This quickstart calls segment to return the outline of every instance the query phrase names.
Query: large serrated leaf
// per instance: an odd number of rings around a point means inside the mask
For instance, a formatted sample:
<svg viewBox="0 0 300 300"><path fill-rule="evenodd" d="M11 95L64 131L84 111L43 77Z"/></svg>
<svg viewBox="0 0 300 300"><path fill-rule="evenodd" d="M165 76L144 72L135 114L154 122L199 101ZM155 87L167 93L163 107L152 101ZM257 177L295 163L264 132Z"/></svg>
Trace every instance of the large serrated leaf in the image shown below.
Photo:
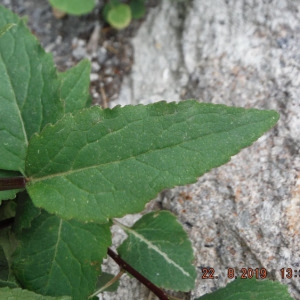
<svg viewBox="0 0 300 300"><path fill-rule="evenodd" d="M65 113L69 112L73 113L83 108L87 107L87 103L89 100L89 96L90 74L91 66L89 60L82 60L75 66L65 72L57 74L61 84L61 88L60 89L61 93L61 98L65 103Z"/></svg>
<svg viewBox="0 0 300 300"><path fill-rule="evenodd" d="M0 169L21 171L24 175L24 167L26 151L29 139L35 132L39 132L46 124L57 121L63 115L63 104L59 97L58 82L55 67L51 55L45 53L34 36L30 32L21 20L11 12L0 5L0 27L4 28L9 24L14 23L16 25L0 37L0 158Z"/></svg>
<svg viewBox="0 0 300 300"><path fill-rule="evenodd" d="M43 296L30 291L19 288L9 289L11 288L6 287L4 288L0 288L0 299L3 300L72 300L72 298L68 296L57 297L53 297Z"/></svg>
<svg viewBox="0 0 300 300"><path fill-rule="evenodd" d="M252 143L278 121L278 114L274 111L265 111L253 109L246 109L203 103L191 100L178 103L159 102L151 105L128 106L102 110L99 106L86 109L75 115L68 115L54 125L46 127L40 135L35 135L30 141L26 163L26 174L30 181L27 189L35 205L66 218L74 218L85 221L106 222L108 218L122 216L126 214L141 211L146 203L157 195L162 189L195 182L197 178L206 172L229 161L230 157Z"/></svg>
<svg viewBox="0 0 300 300"><path fill-rule="evenodd" d="M203 296L194 300L215 300L219 299L226 300L251 300L255 299L274 300L292 300L293 298L288 294L287 286L282 284L278 282L274 282L269 280L243 279L239 278L234 281L230 283L225 287L218 290L212 293Z"/></svg>
<svg viewBox="0 0 300 300"><path fill-rule="evenodd" d="M110 224L85 224L74 221L66 221L56 216L44 212L32 221L30 229L23 229L20 239L21 244L14 255L13 266L14 272L16 277L23 287L44 295L57 296L70 295L74 299L87 299L88 295L94 291L97 278L101 271L102 260L106 256L107 248L111 243Z"/></svg>
<svg viewBox="0 0 300 300"><path fill-rule="evenodd" d="M181 226L174 215L166 211L154 212L145 215L130 228L120 225L128 235L128 237L117 250L122 258L139 272L156 285L163 288L167 289L185 291L190 291L194 286L196 276L196 272L195 268L192 264L194 257L191 243L186 233Z"/></svg>

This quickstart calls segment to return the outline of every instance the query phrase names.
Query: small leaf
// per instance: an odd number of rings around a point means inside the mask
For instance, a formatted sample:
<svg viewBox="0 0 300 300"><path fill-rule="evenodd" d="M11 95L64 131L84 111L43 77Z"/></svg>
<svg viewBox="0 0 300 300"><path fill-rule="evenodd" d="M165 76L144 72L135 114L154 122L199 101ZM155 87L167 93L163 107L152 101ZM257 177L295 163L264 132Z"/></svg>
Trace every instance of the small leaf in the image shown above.
<svg viewBox="0 0 300 300"><path fill-rule="evenodd" d="M43 295L58 296L69 295L76 299L86 299L94 290L98 275L100 274L102 261L106 254L108 246L111 244L110 224L98 225L100 224L84 224L73 221L66 221L56 216L42 212L42 214L32 221L30 229L23 229L20 239L21 244L14 255L13 268L16 276L22 286Z"/></svg>
<svg viewBox="0 0 300 300"><path fill-rule="evenodd" d="M133 19L137 19L142 18L145 14L146 10L145 5L145 0L131 0L129 6L130 4L131 14Z"/></svg>
<svg viewBox="0 0 300 300"><path fill-rule="evenodd" d="M13 218L15 216L16 208L16 204L14 200L10 200L2 203L0 207L1 207L0 214L0 219L1 221L4 220L11 218Z"/></svg>
<svg viewBox="0 0 300 300"><path fill-rule="evenodd" d="M118 252L121 257L154 284L160 287L167 289L185 291L190 291L194 286L196 276L196 272L195 268L192 264L194 258L191 243L186 233L181 226L174 215L166 211L148 213L137 221L132 228L121 226L129 236L118 249Z"/></svg>
<svg viewBox="0 0 300 300"><path fill-rule="evenodd" d="M107 14L107 22L113 27L117 29L123 29L129 25L131 21L131 12L130 7L126 4L120 4L112 6L108 11Z"/></svg>
<svg viewBox="0 0 300 300"><path fill-rule="evenodd" d="M40 135L36 135L30 140L26 165L26 174L30 181L26 187L34 205L69 219L74 218L84 221L107 222L108 219L142 211L145 204L152 199L163 189L195 182L198 177L213 168L228 162L231 156L237 153L243 148L250 145L267 130L274 126L278 119L278 114L274 111L265 111L253 109L247 109L202 103L190 100L177 103L160 102L146 106L141 105L120 107L104 110L95 106L73 115L67 115L55 124L45 128Z"/></svg>
<svg viewBox="0 0 300 300"><path fill-rule="evenodd" d="M22 230L30 227L32 222L35 218L41 214L41 209L34 206L29 196L26 191L23 192L18 194L16 201L17 202L16 215L15 217L13 229L16 234L21 234Z"/></svg>
<svg viewBox="0 0 300 300"><path fill-rule="evenodd" d="M43 50L35 38L20 19L11 12L0 5L0 27L15 23L15 27L8 31L0 39L0 158L0 169L20 171L24 175L25 157L29 138L36 132L39 132L46 124L55 122L63 115L63 104L59 97L58 82L55 68L52 57Z"/></svg>
<svg viewBox="0 0 300 300"><path fill-rule="evenodd" d="M30 291L19 288L11 289L7 287L3 288L0 288L0 299L3 300L72 300L72 298L67 296L59 297L53 297L43 296Z"/></svg>
<svg viewBox="0 0 300 300"><path fill-rule="evenodd" d="M288 291L287 286L280 283L268 280L244 279L238 278L230 283L225 287L218 290L212 293L203 296L194 300L214 300L218 299L227 300L251 300L255 299L274 300L292 300L293 298L289 295Z"/></svg>
<svg viewBox="0 0 300 300"><path fill-rule="evenodd" d="M2 267L5 268L6 272L6 278L2 277L0 277L0 279L11 282L15 282L16 281L11 267L12 263L12 255L15 250L17 246L17 242L16 242L14 234L12 233L10 228L5 228L0 231L0 249L2 249L3 250L2 255L2 262L3 264L0 270L3 270ZM4 258L3 256L4 253Z"/></svg>
<svg viewBox="0 0 300 300"><path fill-rule="evenodd" d="M89 60L81 60L77 65L63 73L59 73L58 77L61 82L61 98L65 103L65 113L69 112L73 113L76 111L86 107L89 100L90 100L89 95L90 76L91 66Z"/></svg>
<svg viewBox="0 0 300 300"><path fill-rule="evenodd" d="M49 0L50 4L56 8L69 14L75 15L79 15L88 13L93 10L93 9L95 5L95 0Z"/></svg>

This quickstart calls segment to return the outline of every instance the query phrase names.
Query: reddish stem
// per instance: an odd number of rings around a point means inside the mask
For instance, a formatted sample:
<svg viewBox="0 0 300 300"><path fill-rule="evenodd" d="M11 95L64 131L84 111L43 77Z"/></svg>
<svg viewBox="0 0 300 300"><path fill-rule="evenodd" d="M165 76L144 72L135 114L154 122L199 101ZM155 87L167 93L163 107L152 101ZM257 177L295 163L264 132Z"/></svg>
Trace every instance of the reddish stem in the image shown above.
<svg viewBox="0 0 300 300"><path fill-rule="evenodd" d="M27 178L19 176L21 177L2 178L0 178L0 191L11 190L18 189L22 189L26 187L26 179Z"/></svg>
<svg viewBox="0 0 300 300"><path fill-rule="evenodd" d="M127 263L118 255L112 250L109 247L107 252L110 257L123 269L132 275L142 283L148 288L161 300L169 300L168 296L160 289L146 278Z"/></svg>

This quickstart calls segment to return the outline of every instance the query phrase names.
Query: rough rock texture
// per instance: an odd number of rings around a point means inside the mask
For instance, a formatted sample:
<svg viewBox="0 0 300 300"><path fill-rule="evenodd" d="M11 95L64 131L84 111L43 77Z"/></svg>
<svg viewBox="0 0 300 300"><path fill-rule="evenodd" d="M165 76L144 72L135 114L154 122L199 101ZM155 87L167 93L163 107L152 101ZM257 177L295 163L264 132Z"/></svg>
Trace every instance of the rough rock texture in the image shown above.
<svg viewBox="0 0 300 300"><path fill-rule="evenodd" d="M238 1L220 0L191 0L182 2L163 0L160 6L153 8L133 41L135 62L130 76L125 77L119 98L110 105L148 103L163 99L174 101L195 97L201 101L248 107L277 109L282 115L278 125L252 146L234 157L227 165L217 168L199 179L197 183L163 192L151 205L158 204L176 214L184 225L193 243L199 274L195 289L187 298L194 298L227 284L227 266L237 269L266 267L271 278L280 279L279 269L287 266L300 271L300 221L300 160L299 156L300 140L300 72L300 0L242 0ZM0 0L1 4L15 8L16 13L29 15L29 24L34 32L42 39L47 50L54 52L57 62L69 66L69 62L86 55L86 42L83 46L79 42L88 38L95 25L95 14L78 19L72 16L62 21L54 20L46 1ZM135 299L151 299L149 291L128 276L123 276L118 293L105 293L99 297L105 300ZM112 64L108 79L112 78L114 59L109 57L104 47L99 47L97 60L102 69ZM300 278L281 280L286 283L294 299L300 299ZM202 280L201 267L214 267L218 280ZM115 244L119 244L123 237L116 228L114 234ZM139 216L128 216L123 222L131 225ZM74 36L79 39L74 50L70 50ZM119 268L115 266L113 270L116 274Z"/></svg>
<svg viewBox="0 0 300 300"><path fill-rule="evenodd" d="M277 126L249 148L242 151L227 164L212 171L199 179L195 184L166 191L156 200L162 202L162 206L176 214L185 226L193 243L199 274L195 289L190 295L192 299L228 284L227 267L233 267L238 273L241 268L266 268L270 277L279 280L288 285L291 295L296 299L300 299L300 278L280 280L280 269L289 267L300 270L300 160L299 156L300 140L300 54L300 22L299 1L287 0L276 1L246 0L237 1L215 0L208 1L193 0L184 2L162 1L161 5L151 11L134 40L135 61L131 75L125 79L119 99L111 104L148 103L163 99L170 101L193 98L203 101L237 106L274 109L280 112L281 118ZM143 288L137 286L130 292L130 286L135 280L125 279L117 295L104 294L103 299L147 299ZM214 268L219 280L201 280L203 266Z"/></svg>

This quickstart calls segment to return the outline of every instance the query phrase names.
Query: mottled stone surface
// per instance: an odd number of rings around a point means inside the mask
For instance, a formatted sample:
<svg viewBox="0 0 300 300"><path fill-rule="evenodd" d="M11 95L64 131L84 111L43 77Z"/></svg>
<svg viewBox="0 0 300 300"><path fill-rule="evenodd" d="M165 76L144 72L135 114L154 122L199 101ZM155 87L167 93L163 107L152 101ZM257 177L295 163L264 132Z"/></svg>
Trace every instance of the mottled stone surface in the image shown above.
<svg viewBox="0 0 300 300"><path fill-rule="evenodd" d="M193 0L184 2L162 1L160 6L152 10L133 41L135 53L133 71L124 81L119 99L111 105L149 103L162 99L169 101L194 98L200 101L247 107L274 109L280 112L281 117L277 126L266 134L250 147L243 150L226 165L213 170L199 179L197 183L164 192L157 201L161 201L163 207L178 215L193 242L199 274L195 288L190 295L191 299L197 297L227 284L227 266L237 270L243 268L266 268L271 277L280 280L280 267L300 269L300 160L299 156L300 140L300 11L300 2L290 0L274 1L246 0L236 1L214 0L209 1ZM135 283L133 279L125 279L117 294L104 294L103 299L147 299L145 290ZM300 300L300 278L281 280L288 285L292 297ZM212 267L220 278L216 280L201 280L201 267Z"/></svg>
<svg viewBox="0 0 300 300"><path fill-rule="evenodd" d="M153 205L157 204L177 214L193 242L199 274L195 288L188 297L193 298L225 285L228 281L226 268L266 268L270 275L279 280L279 269L285 266L300 270L300 160L299 156L300 140L300 75L300 25L299 0L245 0L235 1L215 0L207 1L199 0L179 1L163 0L161 5L151 10L133 41L135 62L131 74L125 78L119 98L110 105L123 104L149 103L162 99L169 101L194 98L200 101L247 107L276 109L282 114L278 125L252 146L234 157L227 165L217 168L199 179L197 183L163 192ZM14 8L17 13L29 15L29 24L34 32L42 39L47 50L55 53L57 62L69 65L70 59L83 56L87 44L81 45L79 39L77 46L71 52L70 47L73 36L86 35L95 24L94 17L78 19L74 17L59 21L53 18L47 1L2 0L2 4ZM148 290L137 283L134 279L125 276L117 293L101 295L102 299L150 299ZM295 299L300 299L300 278L284 281ZM97 49L97 61L103 70L102 64L115 64L104 48ZM219 280L201 280L201 267L212 267ZM116 228L114 232L114 244L120 243L122 236ZM124 222L131 225L139 216L128 216ZM92 65L94 73L100 67ZM110 72L111 78L114 68L110 67ZM119 270L115 267L114 274Z"/></svg>

